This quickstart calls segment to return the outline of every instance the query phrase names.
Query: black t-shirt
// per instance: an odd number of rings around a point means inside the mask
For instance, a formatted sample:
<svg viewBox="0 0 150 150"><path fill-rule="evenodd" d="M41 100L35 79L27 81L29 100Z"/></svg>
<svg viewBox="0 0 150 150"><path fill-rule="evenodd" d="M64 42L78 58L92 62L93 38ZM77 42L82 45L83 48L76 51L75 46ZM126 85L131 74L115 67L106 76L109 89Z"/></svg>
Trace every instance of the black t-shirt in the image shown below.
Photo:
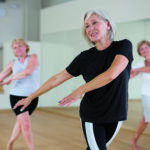
<svg viewBox="0 0 150 150"><path fill-rule="evenodd" d="M89 49L82 52L72 61L70 65L66 68L67 72L73 76L77 76L82 75L85 81L88 82L92 80L94 78L107 70L111 65L116 55L122 55L126 57L129 61L128 65L118 77L108 84L100 88L91 91L86 93L85 94L80 104L80 118L87 122L100 123L105 123L117 121L126 120L127 116L128 104L128 81L130 76L131 64L133 60L132 51L132 45L130 41L126 39L123 40L119 41L113 41L109 47L103 50L99 51L94 47Z"/></svg>

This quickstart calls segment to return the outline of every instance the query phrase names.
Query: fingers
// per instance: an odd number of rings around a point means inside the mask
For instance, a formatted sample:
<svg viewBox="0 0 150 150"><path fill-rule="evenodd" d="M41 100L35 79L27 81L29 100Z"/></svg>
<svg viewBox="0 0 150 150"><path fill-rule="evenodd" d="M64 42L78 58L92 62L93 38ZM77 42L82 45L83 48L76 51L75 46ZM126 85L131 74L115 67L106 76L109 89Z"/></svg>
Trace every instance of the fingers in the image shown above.
<svg viewBox="0 0 150 150"><path fill-rule="evenodd" d="M26 108L25 104L21 109L20 111L22 111Z"/></svg>
<svg viewBox="0 0 150 150"><path fill-rule="evenodd" d="M60 101L58 101L58 105L61 106L63 106L64 105L62 100Z"/></svg>
<svg viewBox="0 0 150 150"><path fill-rule="evenodd" d="M0 85L9 85L11 82L11 80L7 80L9 81L2 81L1 80Z"/></svg>
<svg viewBox="0 0 150 150"><path fill-rule="evenodd" d="M70 102L66 105L68 107L74 102L72 101Z"/></svg>
<svg viewBox="0 0 150 150"><path fill-rule="evenodd" d="M65 105L64 104L65 98L61 99L63 100L58 101L58 105L61 106Z"/></svg>
<svg viewBox="0 0 150 150"><path fill-rule="evenodd" d="M68 98L66 97L64 98L60 101L57 103L61 106L63 106L68 103Z"/></svg>
<svg viewBox="0 0 150 150"><path fill-rule="evenodd" d="M15 105L13 109L15 109L19 106L24 105L23 101L25 100L23 99L19 101L15 104Z"/></svg>
<svg viewBox="0 0 150 150"><path fill-rule="evenodd" d="M0 83L0 85L8 85L10 83L4 82L2 83Z"/></svg>
<svg viewBox="0 0 150 150"><path fill-rule="evenodd" d="M18 104L17 102L13 108L14 109L16 109L19 105L20 107L19 101Z"/></svg>
<svg viewBox="0 0 150 150"><path fill-rule="evenodd" d="M61 106L65 106L66 105L68 107L72 104L73 100L72 99L68 99L67 97L58 102L58 105Z"/></svg>

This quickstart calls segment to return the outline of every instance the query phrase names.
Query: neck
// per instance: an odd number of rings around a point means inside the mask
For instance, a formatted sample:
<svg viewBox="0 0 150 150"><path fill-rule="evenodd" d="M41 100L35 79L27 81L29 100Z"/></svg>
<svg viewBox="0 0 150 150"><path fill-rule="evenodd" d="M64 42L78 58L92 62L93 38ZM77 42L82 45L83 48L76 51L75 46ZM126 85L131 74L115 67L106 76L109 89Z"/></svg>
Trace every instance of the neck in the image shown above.
<svg viewBox="0 0 150 150"><path fill-rule="evenodd" d="M20 56L22 57L18 57L19 62L22 63L25 61L26 57L27 56Z"/></svg>
<svg viewBox="0 0 150 150"><path fill-rule="evenodd" d="M102 40L98 42L97 41L96 46L97 50L103 50L110 46L110 44L113 42L110 40Z"/></svg>

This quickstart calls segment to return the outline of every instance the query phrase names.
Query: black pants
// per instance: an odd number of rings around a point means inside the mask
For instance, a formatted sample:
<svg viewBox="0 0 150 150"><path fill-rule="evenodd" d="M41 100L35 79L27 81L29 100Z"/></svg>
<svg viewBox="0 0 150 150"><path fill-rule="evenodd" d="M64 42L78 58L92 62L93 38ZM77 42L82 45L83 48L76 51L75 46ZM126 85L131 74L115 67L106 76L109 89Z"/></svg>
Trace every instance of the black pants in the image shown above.
<svg viewBox="0 0 150 150"><path fill-rule="evenodd" d="M10 103L13 111L16 115L16 116L27 111L28 111L30 116L32 113L36 108L38 104L38 97L33 100L29 105L29 106L26 107L24 111L20 111L22 107L23 106L20 106L15 109L13 109L13 108L18 101L24 98L28 98L27 97L21 96L10 95Z"/></svg>
<svg viewBox="0 0 150 150"><path fill-rule="evenodd" d="M85 122L82 120L81 120L83 132L86 140L87 144L88 145L86 150L107 150L107 147L111 142L114 138L118 132L122 124L122 121L118 122L109 123L105 124L97 124L93 123Z"/></svg>

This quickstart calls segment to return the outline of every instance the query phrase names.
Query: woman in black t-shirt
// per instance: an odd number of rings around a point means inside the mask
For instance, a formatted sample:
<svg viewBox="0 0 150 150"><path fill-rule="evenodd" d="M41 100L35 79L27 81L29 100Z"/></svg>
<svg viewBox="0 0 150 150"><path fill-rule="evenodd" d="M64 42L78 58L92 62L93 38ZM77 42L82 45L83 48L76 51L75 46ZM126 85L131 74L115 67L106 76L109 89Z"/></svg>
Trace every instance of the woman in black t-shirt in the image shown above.
<svg viewBox="0 0 150 150"><path fill-rule="evenodd" d="M127 116L128 86L128 82L130 74L131 64L133 59L132 54L132 45L130 41L125 39L121 41L114 41L115 30L115 26L111 18L106 12L102 10L97 9L95 10L90 10L84 15L83 26L83 34L85 38L89 44L95 46L88 50L84 51L77 56L71 63L67 68L58 74L52 77L40 88L26 99L24 99L15 105L14 110L17 106L24 105L22 111L34 98L43 94L67 80L73 77L77 76L82 75L86 83L78 88L68 96L61 100L59 103L60 106L69 105L77 100L84 94L80 107L80 113L83 130L87 144L87 150L106 150L109 144L115 136L119 130L121 126L122 122L120 121L126 120Z"/></svg>

